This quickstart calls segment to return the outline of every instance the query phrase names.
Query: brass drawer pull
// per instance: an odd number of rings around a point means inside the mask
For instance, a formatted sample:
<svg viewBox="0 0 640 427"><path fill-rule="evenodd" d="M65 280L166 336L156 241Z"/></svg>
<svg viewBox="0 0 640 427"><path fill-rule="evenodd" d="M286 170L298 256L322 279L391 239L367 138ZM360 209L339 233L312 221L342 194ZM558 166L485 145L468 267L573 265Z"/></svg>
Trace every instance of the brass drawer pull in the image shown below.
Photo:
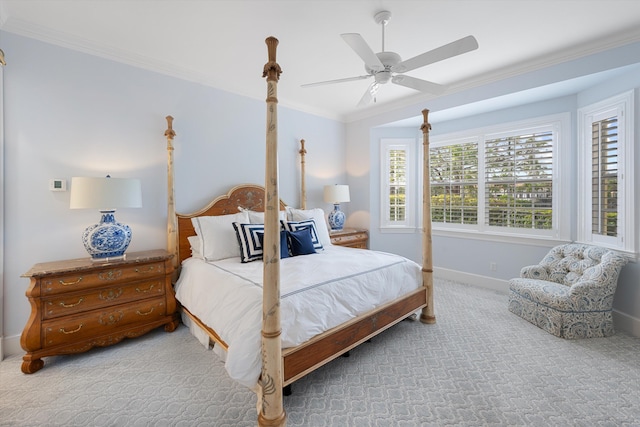
<svg viewBox="0 0 640 427"><path fill-rule="evenodd" d="M69 286L74 285L80 283L83 279L83 277L81 275L76 281L70 282L65 282L63 279L59 280L59 283L63 286Z"/></svg>
<svg viewBox="0 0 640 427"><path fill-rule="evenodd" d="M142 270L138 268L135 269L135 272L143 274L150 273L152 273L156 271L156 267L154 266L149 266L146 270Z"/></svg>
<svg viewBox="0 0 640 427"><path fill-rule="evenodd" d="M84 299L82 297L80 298L79 298L78 302L71 304L65 304L63 301L59 303L59 305L65 308L68 308L77 306L82 303Z"/></svg>
<svg viewBox="0 0 640 427"><path fill-rule="evenodd" d="M152 291L155 286L155 284L151 284L147 289L141 289L138 287L137 287L134 289L138 292L147 293L151 291Z"/></svg>
<svg viewBox="0 0 640 427"><path fill-rule="evenodd" d="M152 307L149 311L144 313L140 312L140 310L136 310L136 312L137 314L142 316L146 316L150 314L154 311L154 307Z"/></svg>
<svg viewBox="0 0 640 427"><path fill-rule="evenodd" d="M80 324L77 329L69 331L66 331L64 327L59 329L60 332L66 334L73 334L79 332L82 327L83 327L83 323L80 323Z"/></svg>

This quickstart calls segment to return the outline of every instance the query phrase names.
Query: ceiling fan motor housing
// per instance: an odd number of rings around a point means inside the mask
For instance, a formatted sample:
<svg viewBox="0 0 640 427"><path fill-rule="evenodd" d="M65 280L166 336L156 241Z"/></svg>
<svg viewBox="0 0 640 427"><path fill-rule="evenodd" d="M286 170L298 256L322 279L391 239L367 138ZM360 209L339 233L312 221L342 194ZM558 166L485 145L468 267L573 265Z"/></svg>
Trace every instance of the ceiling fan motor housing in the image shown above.
<svg viewBox="0 0 640 427"><path fill-rule="evenodd" d="M365 65L365 69L367 73L374 76L376 81L381 84L386 83L391 79L391 68L401 62L401 57L397 53L393 52L380 52L376 54L384 66L384 70L376 70L369 67Z"/></svg>

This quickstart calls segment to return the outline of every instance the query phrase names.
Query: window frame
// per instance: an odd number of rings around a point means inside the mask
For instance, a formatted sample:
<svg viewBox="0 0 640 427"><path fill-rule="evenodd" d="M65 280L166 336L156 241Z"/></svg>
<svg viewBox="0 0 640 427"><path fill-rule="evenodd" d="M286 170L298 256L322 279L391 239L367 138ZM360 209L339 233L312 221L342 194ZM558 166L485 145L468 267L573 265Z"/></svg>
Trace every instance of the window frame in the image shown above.
<svg viewBox="0 0 640 427"><path fill-rule="evenodd" d="M381 232L404 232L409 233L415 231L417 220L417 206L416 199L417 190L416 157L416 138L380 138L380 162L380 228ZM405 221L391 221L389 217L390 207L389 193L390 185L389 174L390 176L389 151L399 149L406 150L406 166L405 175L406 179L405 200Z"/></svg>
<svg viewBox="0 0 640 427"><path fill-rule="evenodd" d="M638 251L635 230L634 209L635 205L634 190L634 125L633 121L634 113L634 91L631 90L578 109L578 135L577 139L578 165L578 198L577 202L578 214L577 241L586 244L594 244L635 255ZM618 163L617 180L618 186L617 207L618 219L617 223L618 231L617 236L603 236L592 232L592 144L592 124L605 119L614 115L617 117L618 123Z"/></svg>
<svg viewBox="0 0 640 427"><path fill-rule="evenodd" d="M509 242L522 242L534 240L561 242L569 241L571 233L569 214L571 205L570 200L570 167L562 167L570 161L571 131L571 113L560 113L490 126L470 129L465 131L434 136L430 138L430 148L467 142L475 139L478 143L478 175L483 181L478 183L478 224L459 224L432 222L433 234L440 235L458 236L462 233L468 238L499 240ZM486 225L485 216L486 201L485 178L485 141L500 138L535 133L541 131L551 131L553 135L552 210L552 228L548 230L503 227Z"/></svg>

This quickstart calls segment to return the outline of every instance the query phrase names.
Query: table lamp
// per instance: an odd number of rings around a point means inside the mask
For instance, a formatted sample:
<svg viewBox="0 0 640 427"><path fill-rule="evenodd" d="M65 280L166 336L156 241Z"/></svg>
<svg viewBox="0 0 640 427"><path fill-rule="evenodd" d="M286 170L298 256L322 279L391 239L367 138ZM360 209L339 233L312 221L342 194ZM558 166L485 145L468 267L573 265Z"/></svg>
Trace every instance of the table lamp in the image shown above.
<svg viewBox="0 0 640 427"><path fill-rule="evenodd" d="M337 185L328 185L324 187L324 200L325 202L334 204L334 210L329 213L328 219L331 230L336 231L342 230L345 222L345 214L340 209L340 203L349 202L350 200L349 185Z"/></svg>
<svg viewBox="0 0 640 427"><path fill-rule="evenodd" d="M73 177L71 181L70 208L74 209L89 208L98 209L102 215L100 222L86 228L82 236L82 240L87 251L94 261L104 261L115 258L124 258L125 252L131 241L132 233L129 226L115 221L115 208L138 208L142 206L141 183L139 179L119 178L112 178L108 176L104 178L86 177Z"/></svg>

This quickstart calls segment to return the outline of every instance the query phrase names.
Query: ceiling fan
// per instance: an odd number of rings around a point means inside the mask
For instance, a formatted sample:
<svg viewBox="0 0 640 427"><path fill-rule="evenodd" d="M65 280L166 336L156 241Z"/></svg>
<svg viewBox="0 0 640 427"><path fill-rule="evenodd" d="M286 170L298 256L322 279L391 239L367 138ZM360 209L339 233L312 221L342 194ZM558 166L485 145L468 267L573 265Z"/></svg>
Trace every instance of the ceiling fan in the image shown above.
<svg viewBox="0 0 640 427"><path fill-rule="evenodd" d="M376 95L380 85L385 84L389 82L423 92L435 94L441 94L446 90L446 86L405 75L406 72L474 50L478 48L477 40L472 36L468 36L437 48L423 53L407 60L403 61L397 53L385 50L385 28L391 16L390 11L381 11L374 15L375 22L382 25L382 51L376 54L359 33L346 33L340 35L345 41L365 63L366 75L306 84L301 87L309 87L367 79L373 76L374 80L368 88L358 104L358 106L366 105L375 100Z"/></svg>

